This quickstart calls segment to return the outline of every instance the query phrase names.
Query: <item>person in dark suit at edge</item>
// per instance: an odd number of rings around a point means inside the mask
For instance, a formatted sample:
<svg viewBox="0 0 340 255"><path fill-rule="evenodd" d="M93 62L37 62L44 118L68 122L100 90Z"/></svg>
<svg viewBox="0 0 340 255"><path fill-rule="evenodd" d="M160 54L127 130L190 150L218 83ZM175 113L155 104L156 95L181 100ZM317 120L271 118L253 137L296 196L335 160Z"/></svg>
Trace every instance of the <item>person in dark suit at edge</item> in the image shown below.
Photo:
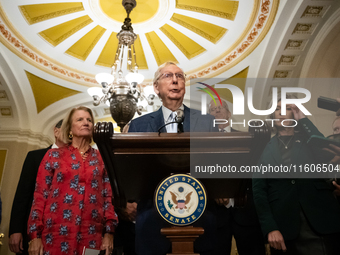
<svg viewBox="0 0 340 255"><path fill-rule="evenodd" d="M217 240L217 244L214 250L214 254L230 254L232 241L232 236L234 236L237 246L238 254L243 255L265 255L265 248L260 225L253 200L251 185L251 180L249 180L247 187L247 201L245 207L235 207L235 198L223 198L215 199L216 204L214 205L212 210L217 218L217 232L216 236ZM233 129L230 125L231 112L226 101L222 100L222 106L217 98L216 100L211 100L208 106L208 113L212 115L217 119L226 120L226 123L218 125L219 132L237 132L237 130Z"/></svg>
<svg viewBox="0 0 340 255"><path fill-rule="evenodd" d="M213 125L213 116L209 115L201 115L200 111L188 108L183 103L185 92L185 75L182 69L172 62L167 62L161 65L155 73L153 82L154 90L162 101L162 107L158 110L135 119L130 122L129 132L157 132L164 124L174 121L174 116L179 109L184 111L183 132L200 132L219 131ZM139 201L137 212L136 227L136 251L138 255L159 255L166 254L170 249L170 243L165 237L160 234L160 228L167 227L171 225L162 220L154 208L151 201ZM195 251L201 254L210 254L215 245L215 227L216 225L215 218L208 210L195 224L199 225L205 229L205 233L195 241L194 247ZM173 132L177 133L177 127L171 127L173 124L162 127L161 132Z"/></svg>
<svg viewBox="0 0 340 255"><path fill-rule="evenodd" d="M13 202L11 214L10 224L9 231L9 247L12 252L23 255L28 254L28 246L27 227L27 223L31 208L35 186L36 178L39 166L41 161L48 150L52 148L56 148L64 146L64 144L60 139L60 129L63 120L61 120L54 126L54 134L55 140L54 144L46 148L37 150L29 151L24 162L19 181Z"/></svg>
<svg viewBox="0 0 340 255"><path fill-rule="evenodd" d="M254 173L253 184L254 201L258 214L263 234L271 248L271 254L314 255L332 255L339 254L340 246L340 207L333 193L332 185L328 179L313 178L313 173L309 173L309 178L302 178L294 173L287 173L263 174ZM276 132L265 148L257 165L287 165L308 166L325 163L332 159L332 155L327 153L320 148L306 143L312 135L323 136L313 124L296 105L286 105L286 115L281 112L281 101L279 97L276 109L269 118L274 119L274 127ZM287 98L297 98L293 95L287 94ZM293 125L293 119L297 122L297 127Z"/></svg>

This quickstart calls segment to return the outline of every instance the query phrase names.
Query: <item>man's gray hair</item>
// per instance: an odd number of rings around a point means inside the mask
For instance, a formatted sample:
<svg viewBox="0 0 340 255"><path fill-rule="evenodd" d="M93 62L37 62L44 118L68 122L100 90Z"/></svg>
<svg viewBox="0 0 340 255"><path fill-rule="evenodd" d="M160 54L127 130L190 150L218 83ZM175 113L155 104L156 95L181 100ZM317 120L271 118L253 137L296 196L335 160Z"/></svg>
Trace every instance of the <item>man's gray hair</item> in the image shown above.
<svg viewBox="0 0 340 255"><path fill-rule="evenodd" d="M172 65L174 65L180 68L183 73L184 73L182 69L183 68L181 68L174 62L169 61L167 62L166 62L159 66L157 70L154 75L153 82L153 84L155 84L159 78L161 74L161 70L166 67ZM185 80L185 75L184 78Z"/></svg>
<svg viewBox="0 0 340 255"><path fill-rule="evenodd" d="M225 100L221 99L222 103L223 108L224 107L229 111L230 111L229 108L228 104ZM211 100L209 104L208 105L208 112L210 115L210 109L212 105L211 101L213 100ZM214 97L215 101L219 101L217 100L219 99L215 98Z"/></svg>

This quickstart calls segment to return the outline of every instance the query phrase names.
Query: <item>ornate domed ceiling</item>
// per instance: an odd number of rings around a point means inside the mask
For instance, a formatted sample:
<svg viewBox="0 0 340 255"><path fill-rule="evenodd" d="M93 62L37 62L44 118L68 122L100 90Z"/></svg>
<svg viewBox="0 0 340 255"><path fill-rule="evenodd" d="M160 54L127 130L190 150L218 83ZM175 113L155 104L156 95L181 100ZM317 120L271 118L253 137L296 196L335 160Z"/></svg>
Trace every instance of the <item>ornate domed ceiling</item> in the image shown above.
<svg viewBox="0 0 340 255"><path fill-rule="evenodd" d="M317 97L321 95L333 98L340 97L340 0L137 0L137 5L131 12L132 25L138 38L135 44L140 71L145 77L143 84L149 90L153 75L159 64L169 60L178 63L193 83L199 76L206 84L227 83L238 87L247 99L249 86L253 89L254 109L267 109L272 97L272 88L303 87L311 92L312 98L305 106L312 114L310 118L324 135L331 134L331 123L335 116L333 112L317 108ZM0 161L11 171L4 172L1 185L2 191L12 189L16 183L12 170L20 167L18 153L24 155L27 150L48 146L53 140L53 126L73 107L83 105L91 107L97 121L112 121L109 108L104 104L95 107L87 91L88 87L99 86L94 78L97 73L110 71L118 42L116 35L121 29L126 13L120 0L0 0ZM243 115L232 115L232 121L237 123L236 129L246 131L247 127L243 123L259 117L247 113ZM188 82L184 102L199 110L201 104L189 92L189 88L198 89ZM217 91L220 96L228 101L231 111L233 97L229 91ZM5 204L10 204L15 193L3 192ZM8 247L3 246L0 254L11 254ZM154 110L162 103L157 101L155 107L148 107L144 112ZM9 239L5 236L4 243Z"/></svg>
<svg viewBox="0 0 340 255"><path fill-rule="evenodd" d="M216 72L222 72L251 52L264 37L275 17L278 1L266 1L256 0L252 1L198 0L139 0L131 13L131 18L134 31L138 36L135 45L140 72L150 81L157 66L167 61L174 61L184 68L190 77L201 77ZM96 82L93 78L95 74L111 67L114 61L114 57L118 43L116 36L120 30L126 14L120 0L54 1L3 1L3 21L4 29L12 34L7 43L12 44L12 51L19 55L23 54L35 61L37 66L56 75L81 82L91 86Z"/></svg>
<svg viewBox="0 0 340 255"><path fill-rule="evenodd" d="M267 107L272 87L297 86L291 82L291 78L297 78L302 73L308 72L310 64L319 47L339 20L340 0L304 0L300 1L278 0L137 0L137 5L130 14L134 31L138 37L135 43L139 72L145 76L143 86L150 86L155 71L160 64L169 60L178 63L183 69L189 78L219 78L223 80L235 77L267 78L265 83L255 84L254 97L258 98L256 108ZM88 87L99 86L94 78L97 73L111 71L118 42L116 35L121 29L126 13L120 0L87 0L77 1L55 0L1 0L0 5L0 131L5 133L9 130L29 130L34 135L42 133L51 137L51 128L56 120L62 118L67 110L77 105L87 105L93 109L97 120L111 120L109 109L104 105L93 107L92 99L86 92ZM244 91L249 84L244 84L240 88ZM318 44L313 46L314 39Z"/></svg>

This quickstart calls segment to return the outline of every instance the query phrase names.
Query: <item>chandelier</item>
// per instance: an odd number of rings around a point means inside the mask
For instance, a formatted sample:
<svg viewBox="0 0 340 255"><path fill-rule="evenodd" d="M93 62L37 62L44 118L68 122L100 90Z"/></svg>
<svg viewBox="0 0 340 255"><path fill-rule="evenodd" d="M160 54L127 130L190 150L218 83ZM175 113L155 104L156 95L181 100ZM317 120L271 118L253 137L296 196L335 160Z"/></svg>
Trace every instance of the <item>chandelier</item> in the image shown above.
<svg viewBox="0 0 340 255"><path fill-rule="evenodd" d="M101 103L105 103L109 105L112 118L114 119L122 131L123 127L131 120L136 112L140 115L143 108L142 105L137 106L138 100L145 100L149 106L153 104L154 95L150 94L147 98L144 94L141 85L144 79L143 75L138 73L138 66L136 60L136 56L134 43L138 36L133 31L131 20L129 17L131 11L136 5L136 0L123 0L122 4L126 11L127 15L122 26L120 31L117 36L119 42L115 57L114 63L111 69L111 73L100 73L95 76L96 81L101 84L102 88L96 87L92 87L88 89L88 93L93 97L93 103L96 107ZM126 63L128 73L125 77L123 74L123 67Z"/></svg>

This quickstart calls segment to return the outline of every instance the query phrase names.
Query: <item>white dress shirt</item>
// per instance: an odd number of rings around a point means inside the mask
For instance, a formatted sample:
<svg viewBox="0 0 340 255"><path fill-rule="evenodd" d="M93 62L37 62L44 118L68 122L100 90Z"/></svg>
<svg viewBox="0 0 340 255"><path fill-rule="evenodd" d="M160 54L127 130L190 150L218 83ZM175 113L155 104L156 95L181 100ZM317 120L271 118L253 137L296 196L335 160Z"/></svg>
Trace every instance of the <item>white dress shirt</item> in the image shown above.
<svg viewBox="0 0 340 255"><path fill-rule="evenodd" d="M226 128L220 129L219 128L219 132L231 132L231 127L229 126L224 127Z"/></svg>
<svg viewBox="0 0 340 255"><path fill-rule="evenodd" d="M172 111L163 105L162 106L162 111L164 119L164 123L166 124L170 122L175 121L175 119L174 119L177 115L176 111ZM165 127L167 131L167 133L177 133L177 129L178 125L177 123L173 123L166 126ZM177 109L180 109L184 111L184 106L183 104ZM171 116L173 117L170 117Z"/></svg>
<svg viewBox="0 0 340 255"><path fill-rule="evenodd" d="M51 149L59 148L54 142L51 148L53 148Z"/></svg>

